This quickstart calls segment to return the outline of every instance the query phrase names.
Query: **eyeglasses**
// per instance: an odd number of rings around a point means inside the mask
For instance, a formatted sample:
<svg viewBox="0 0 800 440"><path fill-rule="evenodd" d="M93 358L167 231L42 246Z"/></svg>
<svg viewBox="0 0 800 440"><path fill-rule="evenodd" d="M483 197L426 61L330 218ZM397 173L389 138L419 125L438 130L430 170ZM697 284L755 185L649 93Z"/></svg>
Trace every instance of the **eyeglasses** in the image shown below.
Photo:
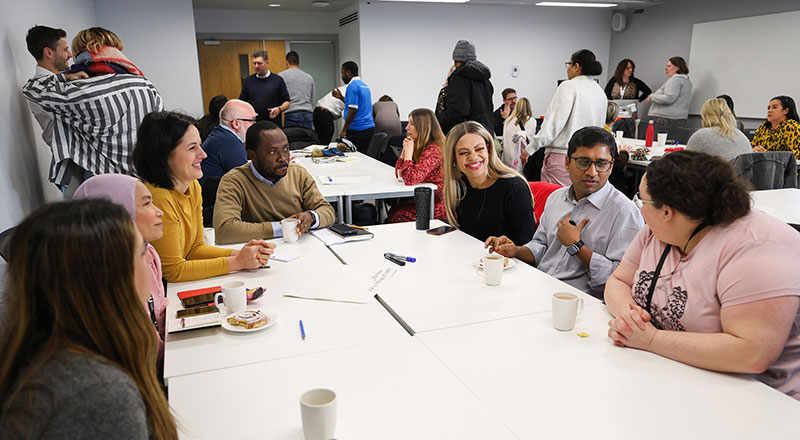
<svg viewBox="0 0 800 440"><path fill-rule="evenodd" d="M257 115L258 117L257 113L253 118L234 118L234 120L249 122L255 123L256 121L257 123Z"/></svg>
<svg viewBox="0 0 800 440"><path fill-rule="evenodd" d="M288 146L287 144L287 146L277 149L272 149L267 151L266 153L267 155L284 154L288 154L290 150Z"/></svg>
<svg viewBox="0 0 800 440"><path fill-rule="evenodd" d="M576 64L576 63L569 61L571 62L565 62L565 67L569 67L575 64Z"/></svg>
<svg viewBox="0 0 800 440"><path fill-rule="evenodd" d="M591 165L594 164L596 171L601 173L609 171L613 162L603 159L592 161L591 159L583 157L569 157L575 161L576 167L580 170L588 170Z"/></svg>
<svg viewBox="0 0 800 440"><path fill-rule="evenodd" d="M634 195L633 200L634 204L638 207L636 208L642 209L644 205L642 204L646 203L650 203L654 204L657 202L650 200L645 200L640 198L639 196L639 192L638 192Z"/></svg>

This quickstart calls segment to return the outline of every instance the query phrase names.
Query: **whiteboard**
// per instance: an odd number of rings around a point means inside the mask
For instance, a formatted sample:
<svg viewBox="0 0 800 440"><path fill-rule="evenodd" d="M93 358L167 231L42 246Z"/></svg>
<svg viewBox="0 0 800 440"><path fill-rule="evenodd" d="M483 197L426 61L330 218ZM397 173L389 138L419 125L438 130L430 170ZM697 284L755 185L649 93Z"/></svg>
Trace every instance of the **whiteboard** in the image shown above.
<svg viewBox="0 0 800 440"><path fill-rule="evenodd" d="M693 90L689 113L698 114L704 102L721 94L728 94L733 98L736 115L740 117L765 119L768 102L773 96L788 95L797 101L800 97L800 11L694 24L691 42L689 66Z"/></svg>

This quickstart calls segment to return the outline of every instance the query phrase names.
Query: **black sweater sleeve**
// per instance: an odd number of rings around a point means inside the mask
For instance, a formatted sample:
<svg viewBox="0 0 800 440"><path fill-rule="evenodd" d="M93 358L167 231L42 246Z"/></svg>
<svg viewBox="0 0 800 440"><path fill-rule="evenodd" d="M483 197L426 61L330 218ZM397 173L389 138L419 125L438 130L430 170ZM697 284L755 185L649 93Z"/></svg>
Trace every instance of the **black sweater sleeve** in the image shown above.
<svg viewBox="0 0 800 440"><path fill-rule="evenodd" d="M531 192L527 182L520 178L515 177L507 179L509 185L509 189L506 195L504 206L506 222L506 234L516 245L520 246L530 242L536 229L533 210Z"/></svg>
<svg viewBox="0 0 800 440"><path fill-rule="evenodd" d="M637 88L637 92L639 95L637 98L639 102L643 101L653 92L647 85L647 84L637 78L634 77L634 82Z"/></svg>
<svg viewBox="0 0 800 440"><path fill-rule="evenodd" d="M612 76L610 80L608 82L605 88L605 93L608 99L610 100L615 99L612 97L613 87L615 82L615 78Z"/></svg>

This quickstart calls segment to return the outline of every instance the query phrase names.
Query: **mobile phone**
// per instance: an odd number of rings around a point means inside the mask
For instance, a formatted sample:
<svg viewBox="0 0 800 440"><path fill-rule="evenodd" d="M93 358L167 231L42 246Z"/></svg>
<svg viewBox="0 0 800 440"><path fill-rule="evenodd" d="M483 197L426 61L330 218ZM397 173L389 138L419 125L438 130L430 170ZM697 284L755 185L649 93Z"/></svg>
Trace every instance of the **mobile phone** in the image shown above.
<svg viewBox="0 0 800 440"><path fill-rule="evenodd" d="M349 226L345 224L333 224L328 228L333 232L343 237L344 237L356 234L358 230Z"/></svg>
<svg viewBox="0 0 800 440"><path fill-rule="evenodd" d="M439 227L433 228L427 231L428 234L435 235L437 236L445 234L452 231L456 229L455 227L447 225L443 226Z"/></svg>
<svg viewBox="0 0 800 440"><path fill-rule="evenodd" d="M215 313L219 312L219 310L214 304L209 306L202 306L191 308L178 310L176 313L176 317L179 318Z"/></svg>

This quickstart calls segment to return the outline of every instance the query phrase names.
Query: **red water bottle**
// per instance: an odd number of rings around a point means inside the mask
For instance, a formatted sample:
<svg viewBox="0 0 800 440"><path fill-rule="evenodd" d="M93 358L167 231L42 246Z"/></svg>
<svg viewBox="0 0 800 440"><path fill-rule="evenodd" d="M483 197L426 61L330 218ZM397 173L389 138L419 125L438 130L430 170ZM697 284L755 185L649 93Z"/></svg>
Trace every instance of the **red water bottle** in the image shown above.
<svg viewBox="0 0 800 440"><path fill-rule="evenodd" d="M653 143L654 135L654 121L650 119L649 124L646 132L645 145L647 148L652 147Z"/></svg>

